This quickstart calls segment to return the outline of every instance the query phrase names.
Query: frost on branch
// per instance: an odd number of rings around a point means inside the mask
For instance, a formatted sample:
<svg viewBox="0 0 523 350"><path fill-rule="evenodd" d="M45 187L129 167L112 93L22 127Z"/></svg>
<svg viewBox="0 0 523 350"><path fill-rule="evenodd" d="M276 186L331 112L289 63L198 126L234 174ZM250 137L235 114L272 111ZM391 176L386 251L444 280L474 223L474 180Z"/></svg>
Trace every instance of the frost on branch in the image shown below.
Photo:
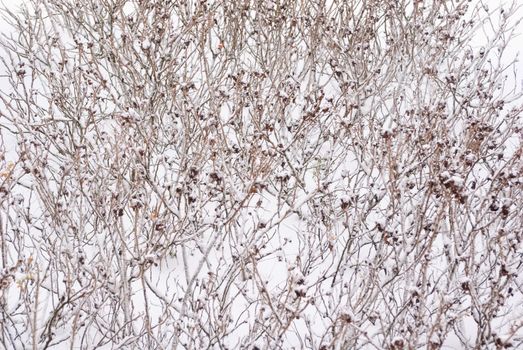
<svg viewBox="0 0 523 350"><path fill-rule="evenodd" d="M4 12L13 32L1 39L4 88L0 95L0 269L0 342L8 348L279 349L320 349L517 348L523 346L522 242L523 127L521 95L508 49L520 11L516 5L490 9L467 1L257 1L107 1L31 0L21 13Z"/></svg>

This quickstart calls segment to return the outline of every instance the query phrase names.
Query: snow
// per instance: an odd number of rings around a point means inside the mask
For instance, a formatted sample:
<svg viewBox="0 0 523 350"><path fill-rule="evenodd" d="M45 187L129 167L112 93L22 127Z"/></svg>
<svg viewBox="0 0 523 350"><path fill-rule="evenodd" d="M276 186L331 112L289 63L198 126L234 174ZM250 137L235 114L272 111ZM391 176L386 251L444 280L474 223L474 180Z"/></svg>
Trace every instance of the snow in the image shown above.
<svg viewBox="0 0 523 350"><path fill-rule="evenodd" d="M141 44L141 46L142 50L146 51L150 49L151 47L151 43L149 39L144 39Z"/></svg>
<svg viewBox="0 0 523 350"><path fill-rule="evenodd" d="M353 22L333 25L314 39L304 30L292 32L302 40L285 47L295 37L284 34L293 27L283 18L260 23L264 9L235 9L233 14L223 12L225 5L180 16L163 22L161 2L126 3L120 12L135 24L132 30L114 17L114 32L93 39L79 27L70 32L64 24L56 47L13 56L13 82L6 81L6 91L21 92L2 112L14 132L2 129L0 172L0 227L8 252L1 263L5 271L20 263L8 288L1 291L13 321L5 329L21 331L12 348L33 345L30 327L35 326L37 337L49 329L56 334L50 348L66 346L112 348L322 348L419 348L429 340L446 347L474 347L480 334L489 332L477 321L490 313L491 296L499 292L504 303L487 321L504 342L521 315L515 312L521 305L520 270L520 197L517 123L496 124L499 103L475 92L490 83L477 54L498 63L494 55L503 42L472 44L469 54L460 49L450 58L438 56L442 36L452 35L438 18L418 32L418 22L407 23L430 45L408 47L379 32L374 41L363 40ZM296 28L322 25L336 16L336 9L320 16L313 7L296 20ZM32 78L52 75L56 78L41 82L31 112L15 109L26 104L25 92L33 96L33 87L24 88ZM95 41L92 52L80 57L71 39L86 46ZM230 37L221 31L228 24L238 26ZM480 69L460 70L471 58ZM274 5L270 16L291 10ZM35 45L55 39L37 35ZM517 120L518 109L506 115L507 120ZM98 3L97 16L105 16L105 6ZM364 5L360 2L352 9L358 14ZM269 36L255 30L268 27ZM150 10L142 18L134 12ZM413 12L413 2L404 11ZM45 168L41 178L34 173Z"/></svg>

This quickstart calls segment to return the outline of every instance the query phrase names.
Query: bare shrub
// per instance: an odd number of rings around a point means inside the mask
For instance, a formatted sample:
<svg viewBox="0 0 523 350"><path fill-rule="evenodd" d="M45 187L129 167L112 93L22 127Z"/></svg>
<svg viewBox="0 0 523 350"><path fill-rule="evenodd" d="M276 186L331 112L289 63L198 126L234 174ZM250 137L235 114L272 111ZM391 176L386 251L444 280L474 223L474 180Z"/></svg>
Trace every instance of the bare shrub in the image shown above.
<svg viewBox="0 0 523 350"><path fill-rule="evenodd" d="M374 348L378 349L501 348L522 346L522 186L523 182L521 96L506 49L513 36L518 12L516 4L492 9L460 0L405 1L389 0L214 1L32 0L21 13L3 12L15 32L2 39L5 90L1 94L0 224L2 267L0 278L0 342L8 348L265 349L293 348L314 349ZM476 44L478 33L484 35L481 46Z"/></svg>

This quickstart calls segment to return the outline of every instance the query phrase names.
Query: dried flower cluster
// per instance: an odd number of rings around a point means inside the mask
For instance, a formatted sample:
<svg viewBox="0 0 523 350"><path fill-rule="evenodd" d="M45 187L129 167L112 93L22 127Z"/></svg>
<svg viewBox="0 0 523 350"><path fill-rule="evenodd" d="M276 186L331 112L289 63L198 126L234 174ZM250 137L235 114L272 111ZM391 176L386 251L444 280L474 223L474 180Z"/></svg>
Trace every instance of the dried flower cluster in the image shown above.
<svg viewBox="0 0 523 350"><path fill-rule="evenodd" d="M522 103L506 48L513 36L518 10L516 4L492 9L464 0L76 0L32 0L21 14L3 10L15 34L3 37L1 61L6 72L0 110L0 343L9 349L408 349L453 347L467 349L523 347L523 136ZM482 45L475 44L479 35L485 35Z"/></svg>

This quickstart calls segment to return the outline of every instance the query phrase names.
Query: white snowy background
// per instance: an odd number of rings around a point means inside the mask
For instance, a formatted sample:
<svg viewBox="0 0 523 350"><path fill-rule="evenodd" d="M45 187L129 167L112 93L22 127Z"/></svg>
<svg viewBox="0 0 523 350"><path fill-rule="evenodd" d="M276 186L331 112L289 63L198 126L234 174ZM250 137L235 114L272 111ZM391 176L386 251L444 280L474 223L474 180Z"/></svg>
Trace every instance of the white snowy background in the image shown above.
<svg viewBox="0 0 523 350"><path fill-rule="evenodd" d="M304 108L329 108L340 94L340 87L325 80L325 91L311 89L305 61L300 62L279 90L278 103L289 104L284 117L269 127L282 131L274 138L258 142L258 152L250 147L257 139L235 139L235 126L224 126L229 149L240 149L227 155L227 164L206 160L218 146L213 138L217 126L233 114L251 113L248 106L242 111L230 101L199 125L206 139L201 149L188 147L186 155L176 147L185 147L181 141L190 142L192 136L181 122L164 126L175 135L172 144L153 154L157 182L147 183L146 176L139 180L147 192L118 181L104 182L113 172L112 157L120 159L113 164L127 164L135 179L145 169L122 160L124 154L139 157L150 151L137 146L136 139L147 140L146 117L138 108L123 110L106 125L107 134L100 136L99 129L85 135L86 149L77 151L80 158L85 157L87 163L76 170L72 164L51 164L63 176L87 185L86 191L111 191L105 203L85 205L89 196L58 203L60 207L82 208L91 206L77 221L44 228L40 232L56 232L57 238L24 239L29 249L20 258L46 262L47 254L39 251L39 244L53 246L63 255L70 271L54 271L55 265L31 265L43 275L50 269L49 280L38 292L38 300L23 300L34 318L28 321L19 315L2 325L4 333L22 334L12 342L21 348L37 342L36 348L79 348L80 342L95 348L102 339L103 348L220 348L321 348L325 344L335 349L351 343L364 348L403 347L413 338L416 346L437 340L438 333L406 336L397 324L421 327L422 311L414 317L401 312L420 297L433 324L460 323L459 332L446 331L442 345L459 350L467 340L472 348L476 344L478 321L482 318L476 306L488 299L476 301L454 291L468 288L469 276L487 279L485 271L472 272L458 263L455 271L445 271L447 261L464 261L469 257L455 255L462 247L445 254L448 246L458 245L450 233L470 231L473 220L444 221L441 234L429 244L434 259L429 266L418 266L414 257L426 254L415 250L413 237L384 248L383 240L395 239L387 226L406 233L418 223L406 208L409 203L397 202L405 221L388 220L384 213L395 199L389 197L387 166L346 151L354 140L365 140L374 126L384 138L384 149L399 127L393 117L376 120L383 125L371 126L360 134L322 140L323 132L319 125L332 135L355 120L344 117L322 121L304 132L305 140L294 141L286 125L300 125ZM127 210L114 232L130 232L129 237L107 238L110 227L100 235L88 214L113 201L126 202ZM494 318L490 327L501 330L500 338L507 337L523 314L522 301L507 296L503 317ZM20 307L23 281L35 281L34 271L17 271L13 282L3 294L11 311ZM136 234L138 225L145 232L177 230L172 250L166 237L154 242L163 248L158 255L151 238ZM39 200L27 194L46 196L46 192L23 190L34 185L22 178L16 194L21 208ZM18 160L21 150L14 135L4 131L5 164ZM441 169L440 181L453 191L469 186L471 180ZM426 268L433 270L428 279L435 279L439 293L429 293L417 284L417 273ZM150 52L155 42L145 37L132 38L135 52ZM523 89L523 64L517 62L518 75L509 75L506 85ZM226 193L230 209L205 192L207 183L216 185L215 191ZM400 148L396 154L406 173L417 166L411 154L402 154ZM474 53L489 45L489 29L472 40ZM506 140L505 157L513 157L521 142L515 136ZM417 174L400 181L401 191L418 190ZM504 57L508 62L518 55L520 37L512 41ZM360 113L370 113L370 106L378 106L384 116L392 98L376 105L368 100ZM203 66L193 79L197 86L204 77L220 74ZM73 291L71 304L63 304L55 289ZM164 202L166 192L174 198L179 185L187 200ZM115 113L126 97L119 97L103 107ZM43 126L53 118L66 118L42 114L31 123ZM264 161L280 155L284 165L265 168ZM48 195L61 192L60 179L52 179ZM119 246L118 239L128 242L134 251L115 253ZM236 86L214 86L220 94L235 93ZM351 325L339 335L329 338L343 320ZM477 238L478 249L488 251L492 242ZM88 319L75 338L70 336L82 317ZM261 78L259 91L270 94L273 88ZM2 91L10 91L12 87L5 78L0 81ZM90 243L79 248L75 240L78 235ZM128 295L130 305L112 309ZM179 222L161 221L162 210L168 218L180 218ZM7 8L14 10L20 2L4 1ZM134 208L148 208L148 215L139 216ZM462 298L446 313L441 305L453 305L454 298ZM2 22L1 31L9 37L11 28ZM67 273L86 276L67 282ZM396 71L395 83L409 79ZM99 311L99 315L80 315L87 309ZM117 329L108 339L101 329ZM522 226L517 215L511 215L512 224ZM430 214L447 216L436 206ZM5 119L1 122L15 130L17 126ZM391 255L381 258L374 255L378 250ZM184 174L178 168L183 160L187 165ZM488 203L477 201L479 213ZM498 1L482 2L494 9ZM56 140L67 131L56 129ZM202 210L192 212L192 201ZM458 120L455 131L466 127ZM254 168L261 172L247 179ZM72 309L56 311L61 304ZM299 168L310 158L309 168ZM73 61L64 69L74 71ZM239 85L244 77L238 75L235 80ZM310 101L306 94L319 94ZM202 97L188 93L190 100ZM352 177L356 169L364 175ZM346 206L359 208L354 214ZM245 131L255 127L243 124ZM478 170L477 178L486 177ZM523 283L518 275L515 284ZM486 260L478 269L488 266ZM522 203L509 203L517 208ZM515 18L522 17L521 8ZM72 39L64 33L64 41ZM374 240L372 235L384 235Z"/></svg>

